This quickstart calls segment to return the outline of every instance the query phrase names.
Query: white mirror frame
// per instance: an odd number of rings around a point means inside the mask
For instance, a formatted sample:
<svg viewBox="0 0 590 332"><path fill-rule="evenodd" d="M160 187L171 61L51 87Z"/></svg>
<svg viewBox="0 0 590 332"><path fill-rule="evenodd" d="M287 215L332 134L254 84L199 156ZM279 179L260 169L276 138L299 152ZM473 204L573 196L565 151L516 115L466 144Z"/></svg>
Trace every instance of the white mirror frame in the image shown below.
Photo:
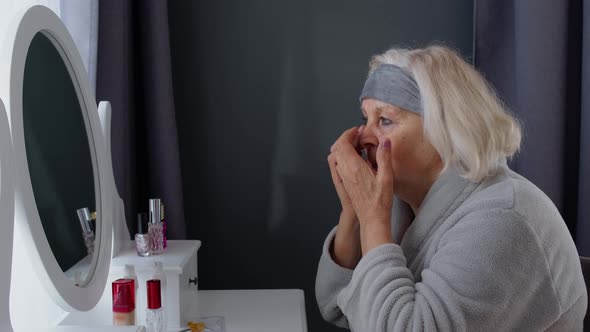
<svg viewBox="0 0 590 332"><path fill-rule="evenodd" d="M118 192L115 181L113 171L108 178L105 179L104 183L108 182L109 188L113 192L112 196L114 201L113 211L114 217L112 225L113 229L112 257L116 257L120 251L124 249L131 244L130 235L125 218L125 205ZM98 105L98 112L103 131L103 135L105 139L107 152L106 156L108 165L112 165L111 133L112 123L112 111L110 102L106 101L101 101Z"/></svg>
<svg viewBox="0 0 590 332"><path fill-rule="evenodd" d="M75 44L63 23L50 9L42 6L34 6L16 16L9 26L7 38L2 44L3 50L0 56L0 93L6 104L12 137L15 172L14 248L23 247L27 253L27 257L43 287L55 302L65 311L86 311L92 309L103 294L109 271L112 248L112 221L114 217L114 198L111 183L113 177L112 168L100 122L94 93L90 86L85 68ZM28 48L35 35L40 32L44 33L52 42L62 57L72 79L79 99L90 145L93 166L97 216L97 230L92 269L89 281L82 287L77 287L72 280L65 276L51 250L43 229L33 193L25 149L22 106L24 70Z"/></svg>
<svg viewBox="0 0 590 332"><path fill-rule="evenodd" d="M0 262L5 265L0 270L0 331L12 331L9 308L9 302L11 275L11 269L6 267L11 267L12 263L13 228L14 212L13 162L12 149L12 143L7 115L2 101L0 99L0 219L2 230L0 233Z"/></svg>

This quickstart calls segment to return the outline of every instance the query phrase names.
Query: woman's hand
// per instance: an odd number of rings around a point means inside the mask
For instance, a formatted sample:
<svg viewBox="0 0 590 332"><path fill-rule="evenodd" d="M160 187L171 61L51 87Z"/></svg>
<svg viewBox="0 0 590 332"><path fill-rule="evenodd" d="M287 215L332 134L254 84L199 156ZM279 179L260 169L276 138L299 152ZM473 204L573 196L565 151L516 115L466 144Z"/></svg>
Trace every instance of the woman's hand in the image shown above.
<svg viewBox="0 0 590 332"><path fill-rule="evenodd" d="M332 179L342 207L342 214L345 216L351 217L356 220L357 218L352 202L345 188L342 180L337 170L337 166L336 157L334 153L334 149L343 139L348 141L340 143L343 144L347 144L352 146L355 151L360 151L359 142L360 136L362 133L364 126L354 127L344 132L338 140L334 144L328 157L328 162Z"/></svg>
<svg viewBox="0 0 590 332"><path fill-rule="evenodd" d="M377 168L376 172L370 164L359 156L357 148L354 144L356 134L354 128L345 132L332 148L332 153L335 163L337 174L340 178L358 218L360 223L360 229L362 253L365 254L379 245L392 242L391 231L391 211L393 202L394 184L394 172L391 161L391 141L375 130L375 134L380 142L376 154Z"/></svg>
<svg viewBox="0 0 590 332"><path fill-rule="evenodd" d="M341 203L342 209L336 232L330 251L333 260L340 266L350 269L354 269L362 256L359 222L351 200L338 173L337 169L336 159L332 149L328 157L328 161L333 182ZM338 140L351 138L351 141L346 143L352 145L357 151L360 150L359 142L360 136L363 130L363 126L357 128L352 128L346 132Z"/></svg>

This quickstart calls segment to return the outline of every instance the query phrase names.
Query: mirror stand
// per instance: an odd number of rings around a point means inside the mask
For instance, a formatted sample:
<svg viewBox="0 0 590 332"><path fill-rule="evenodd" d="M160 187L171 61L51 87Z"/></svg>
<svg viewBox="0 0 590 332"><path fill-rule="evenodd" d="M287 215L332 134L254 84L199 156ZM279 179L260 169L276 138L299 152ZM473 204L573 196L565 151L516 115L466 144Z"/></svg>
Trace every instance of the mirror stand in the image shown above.
<svg viewBox="0 0 590 332"><path fill-rule="evenodd" d="M7 265L0 268L0 330L5 331L12 331L9 307L10 303L9 298L10 294L11 272L13 245L14 196L13 183L12 148L8 118L2 101L0 99L0 220L2 229L0 232L0 261Z"/></svg>
<svg viewBox="0 0 590 332"><path fill-rule="evenodd" d="M121 251L131 245L130 235L125 218L125 209L124 202L118 192L113 175L107 179L110 188L109 191L113 192L114 203L113 220L113 234L112 257L116 257ZM101 125L103 136L105 140L106 149L107 164L112 165L111 140L111 128L112 111L110 102L106 101L101 101L98 106L98 113Z"/></svg>

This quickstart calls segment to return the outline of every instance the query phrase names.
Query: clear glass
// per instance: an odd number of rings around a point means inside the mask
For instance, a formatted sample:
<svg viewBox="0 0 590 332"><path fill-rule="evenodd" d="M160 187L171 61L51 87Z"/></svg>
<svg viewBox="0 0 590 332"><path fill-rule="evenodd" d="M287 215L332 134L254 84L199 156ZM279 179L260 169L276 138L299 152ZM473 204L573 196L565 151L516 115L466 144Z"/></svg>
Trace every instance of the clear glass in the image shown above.
<svg viewBox="0 0 590 332"><path fill-rule="evenodd" d="M166 320L163 307L158 309L147 309L146 314L146 324L147 332L167 332L167 327Z"/></svg>
<svg viewBox="0 0 590 332"><path fill-rule="evenodd" d="M135 266L131 264L126 264L124 268L124 278L131 279L135 280L134 281L135 291L136 296L138 296L138 289L139 285L137 275L135 271Z"/></svg>
<svg viewBox="0 0 590 332"><path fill-rule="evenodd" d="M157 255L162 253L164 248L163 247L163 236L162 223L149 223L148 233L150 240L150 255Z"/></svg>
<svg viewBox="0 0 590 332"><path fill-rule="evenodd" d="M163 248L165 249L167 246L167 229L165 220L162 220L162 224L163 242Z"/></svg>
<svg viewBox="0 0 590 332"><path fill-rule="evenodd" d="M163 263L160 261L155 261L154 264L154 272L151 279L155 279L160 280L161 294L161 306L164 308L168 307L167 306L167 282L166 275L163 269Z"/></svg>
<svg viewBox="0 0 590 332"><path fill-rule="evenodd" d="M167 247L167 228L166 224L164 210L165 210L165 206L163 203L161 206L161 214L160 214L162 226L163 240L163 248L166 249Z"/></svg>
<svg viewBox="0 0 590 332"><path fill-rule="evenodd" d="M150 255L151 245L149 234L141 234L137 233L139 234L135 234L135 242L137 253L140 257L141 256L145 257Z"/></svg>

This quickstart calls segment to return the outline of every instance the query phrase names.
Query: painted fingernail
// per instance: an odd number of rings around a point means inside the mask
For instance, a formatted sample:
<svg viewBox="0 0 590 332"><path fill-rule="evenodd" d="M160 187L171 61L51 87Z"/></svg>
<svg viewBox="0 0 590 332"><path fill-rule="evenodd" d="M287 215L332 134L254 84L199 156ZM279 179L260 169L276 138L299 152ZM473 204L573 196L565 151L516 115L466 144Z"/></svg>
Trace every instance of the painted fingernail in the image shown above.
<svg viewBox="0 0 590 332"><path fill-rule="evenodd" d="M391 147L391 140L388 138L386 138L383 142L383 148L390 149Z"/></svg>

